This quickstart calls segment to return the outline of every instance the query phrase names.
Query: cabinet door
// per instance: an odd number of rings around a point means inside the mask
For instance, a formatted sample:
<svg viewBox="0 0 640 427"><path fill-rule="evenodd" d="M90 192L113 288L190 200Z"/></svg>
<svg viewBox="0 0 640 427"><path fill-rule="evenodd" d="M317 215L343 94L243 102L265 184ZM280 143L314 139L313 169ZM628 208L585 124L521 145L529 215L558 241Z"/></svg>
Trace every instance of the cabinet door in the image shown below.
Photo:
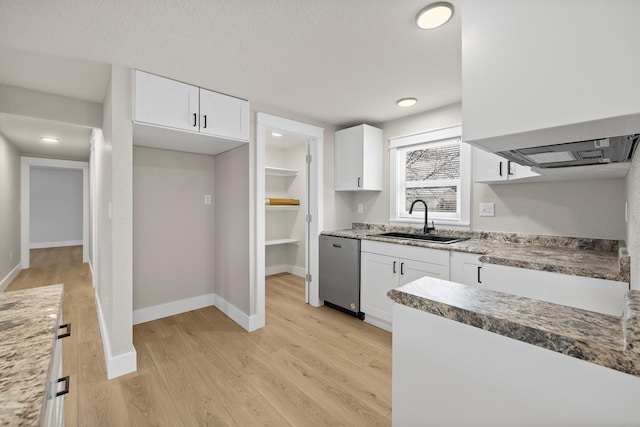
<svg viewBox="0 0 640 427"><path fill-rule="evenodd" d="M475 147L473 155L473 166L474 180L477 182L496 182L511 181L524 178L538 176L539 174L532 171L530 167L519 165L500 156Z"/></svg>
<svg viewBox="0 0 640 427"><path fill-rule="evenodd" d="M363 171L363 130L362 126L356 126L351 128L345 129L335 132L335 191L356 191L362 189Z"/></svg>
<svg viewBox="0 0 640 427"><path fill-rule="evenodd" d="M361 311L367 315L373 316L386 322L391 323L393 302L387 296L388 291L398 286L399 262L397 258L377 254L361 252Z"/></svg>
<svg viewBox="0 0 640 427"><path fill-rule="evenodd" d="M199 92L197 87L136 70L135 75L135 100L134 117L135 121L185 130L198 131Z"/></svg>
<svg viewBox="0 0 640 427"><path fill-rule="evenodd" d="M451 260L450 279L451 281L468 285L482 285L482 263L477 259L482 255L458 252L453 251L451 254Z"/></svg>
<svg viewBox="0 0 640 427"><path fill-rule="evenodd" d="M227 138L245 141L249 141L249 106L248 101L203 89L200 89L200 129L201 133Z"/></svg>
<svg viewBox="0 0 640 427"><path fill-rule="evenodd" d="M425 276L437 278L445 280L449 280L449 266L411 260L400 259L400 265L399 269L400 275L399 284L402 285L413 281Z"/></svg>

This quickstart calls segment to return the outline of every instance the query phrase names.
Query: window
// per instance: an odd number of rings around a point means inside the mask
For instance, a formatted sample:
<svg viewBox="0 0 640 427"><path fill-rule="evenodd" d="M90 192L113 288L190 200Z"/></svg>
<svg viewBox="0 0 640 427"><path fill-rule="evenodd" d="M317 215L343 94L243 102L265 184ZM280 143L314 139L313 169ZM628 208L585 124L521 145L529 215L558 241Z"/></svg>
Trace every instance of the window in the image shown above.
<svg viewBox="0 0 640 427"><path fill-rule="evenodd" d="M416 200L420 199L427 203L429 220L440 224L459 225L469 225L469 208L470 182L469 147L461 141L461 129L459 126L405 137L392 139L390 144L391 214L390 221L401 222L424 222L424 204L415 204L413 213L409 214L411 204Z"/></svg>

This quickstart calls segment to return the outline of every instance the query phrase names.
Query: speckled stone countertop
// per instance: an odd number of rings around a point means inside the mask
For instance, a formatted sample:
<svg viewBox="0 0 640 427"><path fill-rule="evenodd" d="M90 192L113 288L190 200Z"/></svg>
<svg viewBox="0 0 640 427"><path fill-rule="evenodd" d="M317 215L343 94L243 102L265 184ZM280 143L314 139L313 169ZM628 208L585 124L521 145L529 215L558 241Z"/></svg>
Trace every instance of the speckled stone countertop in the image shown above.
<svg viewBox="0 0 640 427"><path fill-rule="evenodd" d="M428 277L424 277L401 287L389 291L387 296L397 303L527 343L636 376L640 376L640 291L631 290L627 293L625 311L622 318L489 290Z"/></svg>
<svg viewBox="0 0 640 427"><path fill-rule="evenodd" d="M45 396L45 388L55 336L55 331L63 293L63 284L10 292L0 292L0 425L16 425L25 426L38 425Z"/></svg>
<svg viewBox="0 0 640 427"><path fill-rule="evenodd" d="M374 224L353 223L353 229L329 230L321 232L326 235L446 250L478 254L482 255L479 260L484 263L508 266L625 282L629 283L630 273L630 260L624 241L553 236L541 236L515 233L477 232L442 229L437 230L436 235L462 237L469 238L469 240L448 244L444 244L412 240L402 240L375 235L387 231L418 232L422 230L414 227L403 227Z"/></svg>

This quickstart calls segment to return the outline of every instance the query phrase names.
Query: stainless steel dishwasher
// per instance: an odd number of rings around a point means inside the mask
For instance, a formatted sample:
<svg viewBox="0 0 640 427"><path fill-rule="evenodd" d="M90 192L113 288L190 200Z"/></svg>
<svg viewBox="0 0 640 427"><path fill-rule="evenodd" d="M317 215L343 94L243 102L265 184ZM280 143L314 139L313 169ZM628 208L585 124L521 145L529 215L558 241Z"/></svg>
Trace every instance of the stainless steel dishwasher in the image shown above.
<svg viewBox="0 0 640 427"><path fill-rule="evenodd" d="M326 305L364 320L364 313L360 312L360 240L338 237L321 235L319 253L319 285L320 297Z"/></svg>

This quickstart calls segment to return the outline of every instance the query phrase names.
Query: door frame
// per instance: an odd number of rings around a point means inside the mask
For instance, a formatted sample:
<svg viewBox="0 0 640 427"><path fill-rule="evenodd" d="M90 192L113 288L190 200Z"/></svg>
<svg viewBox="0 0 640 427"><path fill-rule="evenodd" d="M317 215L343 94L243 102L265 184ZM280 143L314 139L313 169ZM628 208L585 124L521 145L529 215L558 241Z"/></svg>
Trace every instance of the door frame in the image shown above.
<svg viewBox="0 0 640 427"><path fill-rule="evenodd" d="M312 278L307 287L309 302L312 306L319 307L320 303L318 282L319 262L319 236L323 226L323 168L324 128L319 127L276 116L258 112L256 122L256 188L255 195L256 219L255 278L256 288L255 298L256 304L255 321L252 325L251 331L265 326L265 321L265 197L265 149L267 132L278 132L296 137L308 141L312 162L308 164L309 174L308 210L312 219L309 226L309 233L305 258L307 262L305 268Z"/></svg>
<svg viewBox="0 0 640 427"><path fill-rule="evenodd" d="M30 267L30 175L32 167L40 167L81 170L83 175L83 238L83 263L89 262L89 247L88 243L89 237L89 185L88 162L28 157L21 157L21 263L22 269L26 269Z"/></svg>

